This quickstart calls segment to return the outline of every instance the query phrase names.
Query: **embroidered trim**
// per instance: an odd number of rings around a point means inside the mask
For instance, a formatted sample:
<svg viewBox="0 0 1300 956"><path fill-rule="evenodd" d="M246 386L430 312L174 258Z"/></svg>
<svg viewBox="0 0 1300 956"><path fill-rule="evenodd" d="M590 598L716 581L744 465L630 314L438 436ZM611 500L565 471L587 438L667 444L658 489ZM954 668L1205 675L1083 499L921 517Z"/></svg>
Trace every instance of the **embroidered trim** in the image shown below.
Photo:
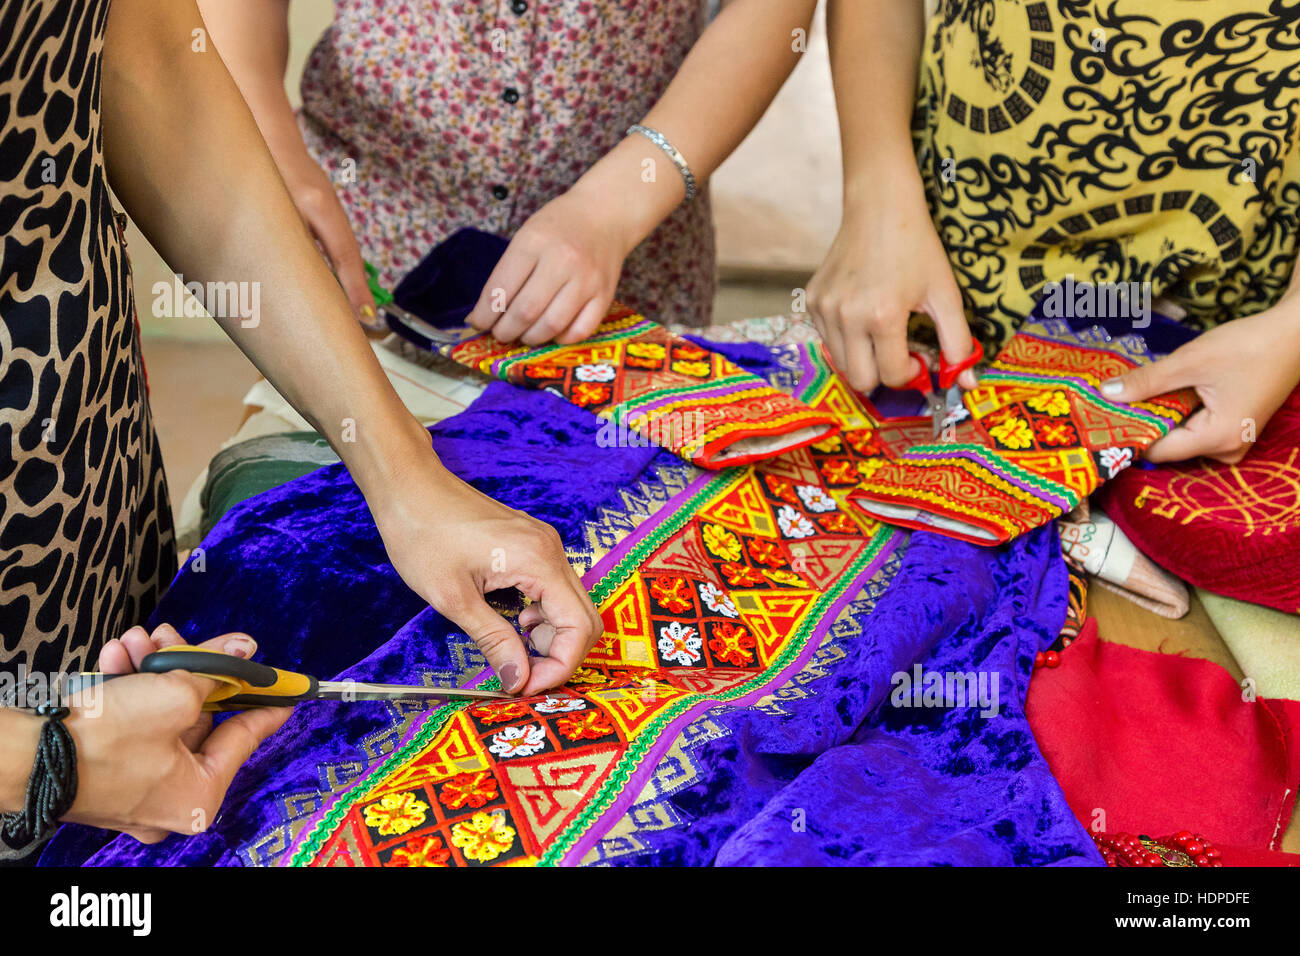
<svg viewBox="0 0 1300 956"><path fill-rule="evenodd" d="M443 354L462 364L523 387L550 390L604 418L627 427L653 443L670 449L690 462L712 470L769 457L818 441L835 430L834 416L814 410L735 365L723 356L672 335L655 323L617 304L592 338L575 345L550 345L536 348L503 345L485 336L442 348Z"/></svg>

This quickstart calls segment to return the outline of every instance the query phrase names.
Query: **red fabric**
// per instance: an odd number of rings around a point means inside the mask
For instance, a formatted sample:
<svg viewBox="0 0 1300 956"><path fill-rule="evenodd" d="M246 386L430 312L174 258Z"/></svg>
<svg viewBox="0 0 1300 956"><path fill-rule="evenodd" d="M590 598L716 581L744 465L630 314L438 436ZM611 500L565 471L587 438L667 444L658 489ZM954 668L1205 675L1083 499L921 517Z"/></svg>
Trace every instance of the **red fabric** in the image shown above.
<svg viewBox="0 0 1300 956"><path fill-rule="evenodd" d="M1300 613L1300 391L1298 387L1272 418L1244 460L1234 467L1203 459L1148 470L1130 469L1114 478L1103 493L1102 507L1138 548L1162 566L1195 585L1214 592L1293 613Z"/></svg>
<svg viewBox="0 0 1300 956"><path fill-rule="evenodd" d="M1129 832L1161 837L1186 829L1201 834L1224 851L1225 865L1297 864L1300 857L1290 854L1260 855L1277 848L1290 820L1300 775L1296 730L1300 725L1300 702L1278 700L1242 701L1242 690L1223 668L1206 660L1149 652L1099 640L1095 619L1088 619L1078 639L1060 653L1060 666L1036 670L1028 692L1027 715L1041 750L1075 814L1085 826L1110 833Z"/></svg>

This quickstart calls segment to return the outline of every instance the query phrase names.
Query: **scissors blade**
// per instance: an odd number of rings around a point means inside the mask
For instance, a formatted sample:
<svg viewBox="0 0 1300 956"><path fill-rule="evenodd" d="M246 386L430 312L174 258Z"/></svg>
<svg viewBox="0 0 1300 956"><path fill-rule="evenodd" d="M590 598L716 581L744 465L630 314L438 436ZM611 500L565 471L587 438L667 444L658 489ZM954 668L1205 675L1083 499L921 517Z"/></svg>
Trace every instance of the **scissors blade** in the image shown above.
<svg viewBox="0 0 1300 956"><path fill-rule="evenodd" d="M458 344L483 334L478 330L471 327L437 328L394 303L389 303L380 309L394 321L437 344Z"/></svg>
<svg viewBox="0 0 1300 956"><path fill-rule="evenodd" d="M929 409L932 422L932 435L937 438L941 433L945 416L947 412L947 407L944 399L932 392L927 399Z"/></svg>
<svg viewBox="0 0 1300 956"><path fill-rule="evenodd" d="M938 437L947 428L967 416L959 413L963 406L962 398L963 394L959 386L953 385L947 391L936 414L934 436Z"/></svg>
<svg viewBox="0 0 1300 956"><path fill-rule="evenodd" d="M352 701L361 700L420 700L432 698L477 699L508 699L511 695L498 691L466 688L436 687L424 685L404 685L380 684L346 681L320 681L317 686L319 699Z"/></svg>

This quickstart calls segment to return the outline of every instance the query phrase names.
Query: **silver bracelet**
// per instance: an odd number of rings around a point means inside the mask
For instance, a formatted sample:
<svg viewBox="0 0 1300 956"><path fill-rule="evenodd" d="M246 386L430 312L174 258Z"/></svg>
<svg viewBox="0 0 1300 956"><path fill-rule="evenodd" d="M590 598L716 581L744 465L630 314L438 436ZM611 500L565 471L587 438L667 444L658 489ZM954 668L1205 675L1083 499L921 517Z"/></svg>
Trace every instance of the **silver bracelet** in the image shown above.
<svg viewBox="0 0 1300 956"><path fill-rule="evenodd" d="M694 199L697 189L695 177L683 155L663 134L656 130L639 124L634 124L628 128L627 135L636 133L645 137L657 146L671 159L681 175L685 184L685 201L689 202Z"/></svg>

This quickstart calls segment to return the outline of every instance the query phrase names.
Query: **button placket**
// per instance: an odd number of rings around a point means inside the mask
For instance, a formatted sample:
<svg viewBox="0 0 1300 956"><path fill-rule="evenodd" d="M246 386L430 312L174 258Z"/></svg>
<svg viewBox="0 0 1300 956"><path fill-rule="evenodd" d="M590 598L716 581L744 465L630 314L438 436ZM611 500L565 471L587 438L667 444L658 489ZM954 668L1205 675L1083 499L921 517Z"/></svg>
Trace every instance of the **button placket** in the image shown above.
<svg viewBox="0 0 1300 956"><path fill-rule="evenodd" d="M503 126L503 141L511 143L509 155L515 157L525 156L528 134L529 110L515 108L523 98L528 65L532 54L533 24L524 18L530 9L527 0L512 0L508 7L513 16L506 16L497 22L507 33L507 41L498 65L501 86L499 96L502 107L499 121ZM503 158L498 180L490 185L489 190L503 220L501 228L509 229L512 224L513 199L517 198L516 183L510 181L511 175L504 167Z"/></svg>

